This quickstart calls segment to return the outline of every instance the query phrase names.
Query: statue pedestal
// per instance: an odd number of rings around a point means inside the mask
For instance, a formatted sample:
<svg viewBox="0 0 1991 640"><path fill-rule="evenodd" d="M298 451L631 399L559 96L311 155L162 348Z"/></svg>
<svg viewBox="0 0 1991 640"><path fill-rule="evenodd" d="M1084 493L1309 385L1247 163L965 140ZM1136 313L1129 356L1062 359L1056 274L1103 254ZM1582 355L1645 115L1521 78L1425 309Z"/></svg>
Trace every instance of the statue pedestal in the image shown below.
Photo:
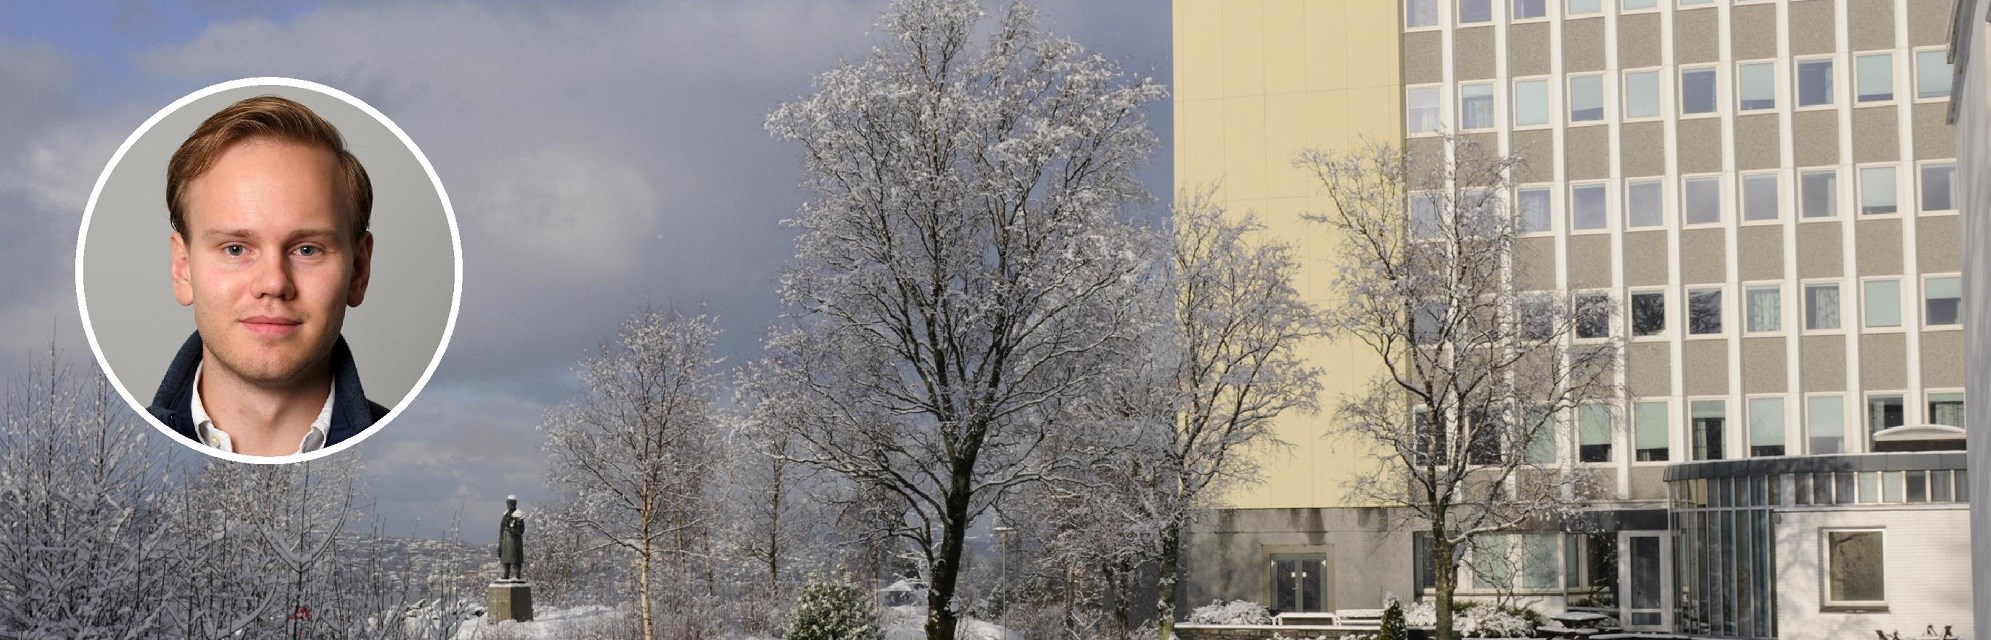
<svg viewBox="0 0 1991 640"><path fill-rule="evenodd" d="M502 620L529 621L533 619L531 591L531 583L519 580L501 580L488 585L488 606L486 616L487 624L496 624Z"/></svg>

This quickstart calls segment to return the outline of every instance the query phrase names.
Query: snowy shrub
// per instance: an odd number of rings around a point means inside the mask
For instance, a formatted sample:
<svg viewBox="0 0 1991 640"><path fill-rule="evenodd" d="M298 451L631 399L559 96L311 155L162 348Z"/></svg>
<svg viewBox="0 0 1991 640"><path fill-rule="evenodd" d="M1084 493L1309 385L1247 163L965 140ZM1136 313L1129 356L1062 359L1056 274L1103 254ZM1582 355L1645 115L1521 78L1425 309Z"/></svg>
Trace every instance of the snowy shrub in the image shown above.
<svg viewBox="0 0 1991 640"><path fill-rule="evenodd" d="M1475 601L1456 600L1453 609L1453 628L1460 638L1533 638L1534 630L1545 620L1540 614L1530 609L1507 606L1496 607ZM1404 610L1405 622L1411 626L1429 627L1435 625L1435 611L1434 600L1424 600Z"/></svg>
<svg viewBox="0 0 1991 640"><path fill-rule="evenodd" d="M867 591L855 583L845 574L840 571L832 574L812 576L799 598L785 638L789 640L879 640L883 635Z"/></svg>
<svg viewBox="0 0 1991 640"><path fill-rule="evenodd" d="M1235 600L1229 603L1224 603L1219 600L1193 610L1187 621L1192 624L1239 625L1266 625L1272 623L1271 613L1263 606L1254 602L1243 600Z"/></svg>
<svg viewBox="0 0 1991 640"><path fill-rule="evenodd" d="M1377 640L1408 640L1404 610L1401 603L1394 595L1386 595L1384 610L1379 627L1379 631L1376 635Z"/></svg>

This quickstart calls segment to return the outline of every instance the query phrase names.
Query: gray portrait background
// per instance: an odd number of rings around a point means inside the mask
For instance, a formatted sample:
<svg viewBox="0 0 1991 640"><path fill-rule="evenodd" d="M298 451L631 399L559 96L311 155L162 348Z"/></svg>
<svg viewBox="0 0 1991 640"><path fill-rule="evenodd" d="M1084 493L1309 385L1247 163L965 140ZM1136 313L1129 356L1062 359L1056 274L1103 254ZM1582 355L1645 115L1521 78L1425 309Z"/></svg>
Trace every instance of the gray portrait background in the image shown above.
<svg viewBox="0 0 1991 640"><path fill-rule="evenodd" d="M149 405L171 359L195 327L191 308L179 305L173 295L170 273L170 224L164 199L166 167L171 155L201 121L235 101L261 95L277 95L301 102L337 127L371 178L375 198L369 228L375 236L370 283L361 306L348 309L341 332L351 346L367 398L391 408L402 404L442 345L455 285L454 248L441 196L414 154L389 129L362 110L335 97L296 87L268 85L230 89L200 98L163 117L127 150L104 184L84 234L81 282L87 329L92 331L110 374L141 407Z"/></svg>

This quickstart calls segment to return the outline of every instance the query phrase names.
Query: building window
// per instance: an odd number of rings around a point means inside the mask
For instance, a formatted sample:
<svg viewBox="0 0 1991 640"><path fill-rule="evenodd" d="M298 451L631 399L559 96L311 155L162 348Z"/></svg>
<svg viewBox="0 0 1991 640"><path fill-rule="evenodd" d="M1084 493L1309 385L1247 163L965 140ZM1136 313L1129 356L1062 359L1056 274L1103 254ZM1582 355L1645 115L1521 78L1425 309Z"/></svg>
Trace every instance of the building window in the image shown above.
<svg viewBox="0 0 1991 640"><path fill-rule="evenodd" d="M1323 600L1326 582L1326 560L1322 554L1278 554L1270 557L1273 573L1274 607L1282 612L1314 612L1326 610Z"/></svg>
<svg viewBox="0 0 1991 640"><path fill-rule="evenodd" d="M1885 604L1884 555L1884 533L1878 530L1850 531L1829 530L1825 532L1827 564L1827 589L1826 606L1873 606Z"/></svg>
<svg viewBox="0 0 1991 640"><path fill-rule="evenodd" d="M1492 0L1458 0L1457 6L1458 14L1458 23L1462 25L1492 22Z"/></svg>
<svg viewBox="0 0 1991 640"><path fill-rule="evenodd" d="M1924 291L1925 305L1924 324L1930 326L1953 326L1960 325L1960 305L1961 299L1960 278L1956 276L1927 277L1924 282Z"/></svg>
<svg viewBox="0 0 1991 640"><path fill-rule="evenodd" d="M1438 0L1405 0L1405 19L1407 28L1433 27L1438 25Z"/></svg>
<svg viewBox="0 0 1991 640"><path fill-rule="evenodd" d="M1663 189L1660 180L1641 180L1626 183L1626 224L1629 229L1664 226L1663 203Z"/></svg>
<svg viewBox="0 0 1991 640"><path fill-rule="evenodd" d="M1808 453L1816 455L1842 453L1844 449L1844 429L1845 419L1844 402L1841 396L1835 395L1807 397L1806 416L1806 429L1808 441Z"/></svg>
<svg viewBox="0 0 1991 640"><path fill-rule="evenodd" d="M1549 124L1549 110L1548 80L1544 79L1514 80L1513 87L1514 126L1519 127L1544 125Z"/></svg>
<svg viewBox="0 0 1991 640"><path fill-rule="evenodd" d="M1579 442L1578 449L1580 462L1589 463L1606 463L1612 460L1612 419L1610 406L1602 404L1584 404L1577 409L1577 417Z"/></svg>
<svg viewBox="0 0 1991 640"><path fill-rule="evenodd" d="M1568 83L1569 119L1572 123L1602 121L1604 117L1602 76L1598 75L1569 76Z"/></svg>
<svg viewBox="0 0 1991 640"><path fill-rule="evenodd" d="M1512 18L1517 20L1546 17L1546 0L1514 0L1512 4Z"/></svg>
<svg viewBox="0 0 1991 640"><path fill-rule="evenodd" d="M1797 62L1797 103L1799 107L1830 105L1834 103L1834 82L1833 59L1819 59L1817 60L1805 60Z"/></svg>
<svg viewBox="0 0 1991 640"><path fill-rule="evenodd" d="M1892 328L1901 326L1900 281L1893 279L1881 279L1862 282L1863 289L1862 295L1864 326L1868 328Z"/></svg>
<svg viewBox="0 0 1991 640"><path fill-rule="evenodd" d="M1521 541L1521 587L1525 589L1550 589L1558 587L1562 579L1559 560L1560 534L1523 534L1518 536Z"/></svg>
<svg viewBox="0 0 1991 640"><path fill-rule="evenodd" d="M1724 458L1723 454L1726 400L1697 400L1690 403L1690 429L1692 453L1692 460L1719 460Z"/></svg>
<svg viewBox="0 0 1991 640"><path fill-rule="evenodd" d="M1602 0L1568 0L1566 4L1568 14L1572 16L1602 13Z"/></svg>
<svg viewBox="0 0 1991 640"><path fill-rule="evenodd" d="M1689 225L1717 223L1721 222L1721 187L1720 178L1715 176L1704 176L1683 179L1684 202L1683 211L1684 223Z"/></svg>
<svg viewBox="0 0 1991 640"><path fill-rule="evenodd" d="M1680 70L1681 114L1698 114L1715 113L1717 106L1717 93L1716 70L1712 68L1697 68Z"/></svg>
<svg viewBox="0 0 1991 640"><path fill-rule="evenodd" d="M1629 313L1631 317L1633 337L1642 337L1664 335L1666 323L1665 306L1665 295L1663 291L1650 291L1630 293Z"/></svg>
<svg viewBox="0 0 1991 640"><path fill-rule="evenodd" d="M1606 228L1608 224L1606 184L1584 184L1571 186L1571 229L1576 230L1597 230Z"/></svg>
<svg viewBox="0 0 1991 640"><path fill-rule="evenodd" d="M1470 557L1469 561L1475 589L1490 590L1510 588L1513 580L1514 569L1510 556L1510 535L1483 533L1474 535L1470 539Z"/></svg>
<svg viewBox="0 0 1991 640"><path fill-rule="evenodd" d="M1575 337L1579 339L1597 339L1610 337L1612 306L1609 293L1580 293L1575 296Z"/></svg>
<svg viewBox="0 0 1991 640"><path fill-rule="evenodd" d="M1511 427L1505 422L1499 408L1482 406L1469 411L1467 462L1471 465L1500 465L1504 461L1503 439Z"/></svg>
<svg viewBox="0 0 1991 640"><path fill-rule="evenodd" d="M1863 103L1888 101L1893 99L1892 53L1858 55L1855 60L1856 90L1857 102Z"/></svg>
<svg viewBox="0 0 1991 640"><path fill-rule="evenodd" d="M1742 216L1744 221L1764 221L1777 220L1779 216L1778 202L1779 196L1779 183L1777 173L1762 173L1742 176L1743 206Z"/></svg>
<svg viewBox="0 0 1991 640"><path fill-rule="evenodd" d="M1435 87L1409 88L1406 99L1407 111L1407 124L1412 134L1438 131L1440 127L1440 113L1439 88Z"/></svg>
<svg viewBox="0 0 1991 640"><path fill-rule="evenodd" d="M1491 129L1496 126L1494 111L1494 86L1490 83L1460 84L1460 103L1459 110L1462 129L1471 130Z"/></svg>
<svg viewBox="0 0 1991 640"><path fill-rule="evenodd" d="M1800 196L1801 214L1803 218L1829 218L1837 216L1836 195L1836 169L1803 170L1800 175Z"/></svg>
<svg viewBox="0 0 1991 640"><path fill-rule="evenodd" d="M1448 306L1443 300L1434 299L1421 301L1417 304L1412 328L1414 341L1421 346L1434 346L1441 340Z"/></svg>
<svg viewBox="0 0 1991 640"><path fill-rule="evenodd" d="M1783 398L1750 398L1748 404L1749 438L1750 455L1754 457L1777 456L1785 455L1785 437L1784 402Z"/></svg>
<svg viewBox="0 0 1991 640"><path fill-rule="evenodd" d="M1538 292L1520 293L1517 312L1521 315L1518 319L1520 336L1525 340L1538 343L1547 341L1553 338L1553 330L1556 319L1555 299L1547 293Z"/></svg>
<svg viewBox="0 0 1991 640"><path fill-rule="evenodd" d="M1669 427L1668 404L1663 401L1646 401L1634 403L1635 459L1640 462L1662 462L1668 460Z"/></svg>
<svg viewBox="0 0 1991 640"><path fill-rule="evenodd" d="M1954 69L1948 59L1948 52L1942 49L1915 52L1914 58L1916 65L1917 99L1938 99L1950 97L1954 73Z"/></svg>
<svg viewBox="0 0 1991 640"><path fill-rule="evenodd" d="M1442 204L1438 195L1430 193L1415 193L1410 196L1410 236L1414 239L1430 239L1438 236L1441 231L1441 210Z"/></svg>
<svg viewBox="0 0 1991 640"><path fill-rule="evenodd" d="M1720 334L1723 330L1722 315L1722 292L1720 288L1688 289L1687 313L1688 333L1692 335Z"/></svg>
<svg viewBox="0 0 1991 640"><path fill-rule="evenodd" d="M1863 215L1881 215L1897 213L1895 166L1885 166L1863 167L1859 169L1861 210Z"/></svg>
<svg viewBox="0 0 1991 640"><path fill-rule="evenodd" d="M1522 413L1521 420L1514 425L1515 430L1514 438L1521 452L1523 462L1533 465L1554 465L1558 450L1556 434L1559 428L1556 416L1541 406L1532 406Z"/></svg>
<svg viewBox="0 0 1991 640"><path fill-rule="evenodd" d="M1956 205L1954 176L1955 166L1953 162L1923 164L1920 170L1920 211L1927 212L1956 210Z"/></svg>
<svg viewBox="0 0 1991 640"><path fill-rule="evenodd" d="M1624 77L1624 117L1628 119L1645 118L1655 118L1660 116L1659 79L1659 71L1653 70L1625 72Z"/></svg>
<svg viewBox="0 0 1991 640"><path fill-rule="evenodd" d="M1738 108L1743 111L1776 109L1776 87L1774 63L1770 62L1754 62L1737 64Z"/></svg>
<svg viewBox="0 0 1991 640"><path fill-rule="evenodd" d="M1624 11L1631 11L1656 8L1657 4L1657 0L1623 0L1622 7Z"/></svg>
<svg viewBox="0 0 1991 640"><path fill-rule="evenodd" d="M1867 399L1867 409L1868 435L1890 428L1902 426L1905 424L1905 406L1903 395L1898 393L1870 394Z"/></svg>
<svg viewBox="0 0 1991 640"><path fill-rule="evenodd" d="M1934 392L1928 394L1926 404L1928 423L1964 428L1964 394L1960 392Z"/></svg>
<svg viewBox="0 0 1991 640"><path fill-rule="evenodd" d="M1781 286L1774 284L1750 286L1745 287L1746 313L1745 331L1749 333L1777 332L1781 330Z"/></svg>
<svg viewBox="0 0 1991 640"><path fill-rule="evenodd" d="M1806 320L1805 328L1809 330L1836 330L1841 328L1840 311L1840 286L1836 283L1820 283L1804 285Z"/></svg>
<svg viewBox="0 0 1991 640"><path fill-rule="evenodd" d="M1519 189L1516 194L1517 208L1520 214L1521 232L1526 233L1537 233L1551 231L1550 202L1551 191L1546 187L1528 187Z"/></svg>

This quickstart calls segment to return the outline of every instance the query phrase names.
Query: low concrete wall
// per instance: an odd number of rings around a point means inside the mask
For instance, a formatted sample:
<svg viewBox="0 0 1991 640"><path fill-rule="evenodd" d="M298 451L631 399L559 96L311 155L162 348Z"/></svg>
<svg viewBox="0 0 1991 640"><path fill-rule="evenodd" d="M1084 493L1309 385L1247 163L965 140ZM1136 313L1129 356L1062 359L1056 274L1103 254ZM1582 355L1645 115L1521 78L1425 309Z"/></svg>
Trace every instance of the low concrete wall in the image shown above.
<svg viewBox="0 0 1991 640"><path fill-rule="evenodd" d="M1330 561L1326 609L1380 608L1387 593L1409 601L1414 588L1411 535L1408 530L1388 531L1390 511L1379 508L1312 508L1308 509L1231 509L1200 512L1185 537L1185 573L1179 604L1184 612L1217 600L1248 600L1272 606L1268 568L1272 553L1323 553Z"/></svg>

